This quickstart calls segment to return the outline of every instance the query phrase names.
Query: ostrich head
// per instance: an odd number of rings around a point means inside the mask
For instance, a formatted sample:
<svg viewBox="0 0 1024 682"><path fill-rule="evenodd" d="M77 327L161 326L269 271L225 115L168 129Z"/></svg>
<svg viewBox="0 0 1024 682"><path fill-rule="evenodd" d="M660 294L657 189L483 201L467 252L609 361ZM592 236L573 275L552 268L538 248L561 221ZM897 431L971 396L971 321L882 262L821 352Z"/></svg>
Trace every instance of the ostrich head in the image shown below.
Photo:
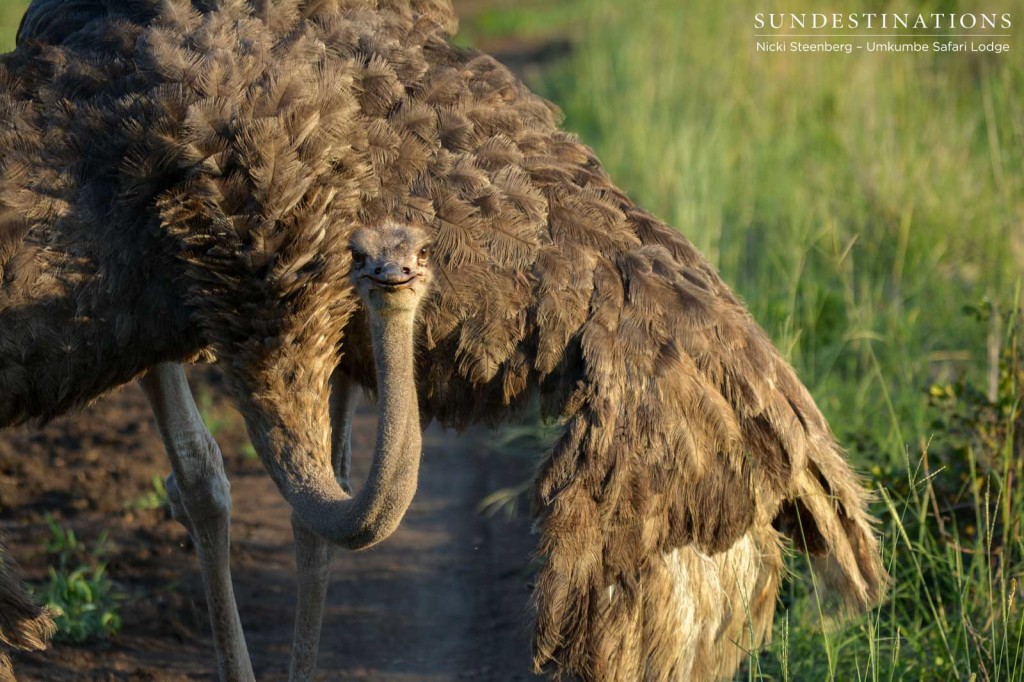
<svg viewBox="0 0 1024 682"><path fill-rule="evenodd" d="M376 311L414 311L431 285L432 274L429 267L430 241L428 233L421 227L405 224L386 224L381 226L359 228L352 237L349 246L352 257L351 278L357 293L370 309Z"/></svg>

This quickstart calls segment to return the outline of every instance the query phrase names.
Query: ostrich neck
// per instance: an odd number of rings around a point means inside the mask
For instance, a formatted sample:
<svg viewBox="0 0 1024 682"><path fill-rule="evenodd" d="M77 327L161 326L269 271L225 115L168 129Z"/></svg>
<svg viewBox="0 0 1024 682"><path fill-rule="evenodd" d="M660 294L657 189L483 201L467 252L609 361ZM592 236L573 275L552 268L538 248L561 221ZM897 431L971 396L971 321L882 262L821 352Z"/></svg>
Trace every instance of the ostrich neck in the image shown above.
<svg viewBox="0 0 1024 682"><path fill-rule="evenodd" d="M374 460L366 481L355 497L349 497L333 479L329 482L323 478L328 472L320 465L311 479L294 469L290 479L272 459L271 471L303 523L311 530L331 542L353 549L368 547L386 538L397 528L415 493L422 445L414 371L414 332L415 310L375 310L371 308L370 315L379 397L379 412ZM280 451L290 458L286 448Z"/></svg>
<svg viewBox="0 0 1024 682"><path fill-rule="evenodd" d="M422 445L414 370L414 311L371 310L370 315L379 399L379 412L376 442L376 455L366 482L357 500L356 508L376 525L397 526L415 492Z"/></svg>

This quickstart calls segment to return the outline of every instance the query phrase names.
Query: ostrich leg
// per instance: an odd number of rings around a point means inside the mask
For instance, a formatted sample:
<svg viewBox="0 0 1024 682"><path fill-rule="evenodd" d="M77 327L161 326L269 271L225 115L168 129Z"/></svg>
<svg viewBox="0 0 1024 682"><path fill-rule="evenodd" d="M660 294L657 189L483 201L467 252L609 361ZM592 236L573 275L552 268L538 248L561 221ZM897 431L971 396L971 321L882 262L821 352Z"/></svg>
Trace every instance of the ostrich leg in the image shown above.
<svg viewBox="0 0 1024 682"><path fill-rule="evenodd" d="M219 448L203 422L194 401L182 367L176 364L162 364L152 370L139 381L151 404L170 462L181 505L177 513L190 531L196 546L206 595L217 657L219 677L222 682L245 682L255 680L237 610L230 573L229 554L231 501L228 482Z"/></svg>
<svg viewBox="0 0 1024 682"><path fill-rule="evenodd" d="M338 475L339 482L346 491L351 491L350 477L351 473L352 445L351 441L353 420L358 403L359 388L339 370L335 370L331 380L332 389L330 405L330 415L332 431L332 441L331 445L332 463Z"/></svg>
<svg viewBox="0 0 1024 682"><path fill-rule="evenodd" d="M313 679L316 670L318 650L324 607L335 546L309 530L294 511L291 518L295 542L298 593L295 626L289 678L293 682L303 682ZM332 431L331 448L332 463L340 484L346 492L350 492L351 440L352 422L358 398L358 389L337 369L332 377L330 409Z"/></svg>

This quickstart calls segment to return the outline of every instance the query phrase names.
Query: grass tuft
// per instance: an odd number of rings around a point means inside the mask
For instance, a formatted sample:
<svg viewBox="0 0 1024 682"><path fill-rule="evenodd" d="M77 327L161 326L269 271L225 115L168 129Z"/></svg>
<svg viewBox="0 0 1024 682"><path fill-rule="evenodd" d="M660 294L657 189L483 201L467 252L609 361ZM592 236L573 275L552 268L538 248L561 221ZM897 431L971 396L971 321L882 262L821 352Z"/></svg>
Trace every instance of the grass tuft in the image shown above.
<svg viewBox="0 0 1024 682"><path fill-rule="evenodd" d="M148 510L169 509L169 501L164 479L160 474L154 474L151 479L151 488L147 491L137 497L130 500L125 504L126 508L134 510Z"/></svg>

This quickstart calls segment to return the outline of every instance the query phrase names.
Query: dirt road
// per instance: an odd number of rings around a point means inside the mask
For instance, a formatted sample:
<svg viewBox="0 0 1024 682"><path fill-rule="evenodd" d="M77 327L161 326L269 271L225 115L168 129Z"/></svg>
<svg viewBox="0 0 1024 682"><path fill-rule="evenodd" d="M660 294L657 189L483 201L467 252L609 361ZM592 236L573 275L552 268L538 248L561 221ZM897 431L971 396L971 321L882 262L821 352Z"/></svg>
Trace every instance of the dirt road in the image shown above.
<svg viewBox="0 0 1024 682"><path fill-rule="evenodd" d="M400 530L382 545L364 553L339 553L336 560L321 644L320 679L437 682L452 680L527 680L529 667L528 595L530 539L526 519L485 518L476 512L480 500L495 489L521 481L528 473L525 461L484 455L487 431L458 435L431 428L427 435L418 494ZM48 511L90 544L106 529L113 545L107 555L110 574L123 594L123 631L110 642L82 646L59 643L46 653L17 656L18 680L212 680L213 656L197 562L183 530L160 511L136 511L127 507L150 488L151 475L168 469L142 393L134 386L107 397L74 418L60 420L42 429L23 429L0 432L0 529L10 537L13 553L32 580L43 581L48 560L41 546L49 534L43 515ZM258 463L242 455L245 440L241 424L217 399L206 405L228 463L233 486L233 570L241 614L258 680L286 680L294 606L292 543L288 508ZM355 477L361 483L375 436L373 410L363 410L357 417Z"/></svg>

